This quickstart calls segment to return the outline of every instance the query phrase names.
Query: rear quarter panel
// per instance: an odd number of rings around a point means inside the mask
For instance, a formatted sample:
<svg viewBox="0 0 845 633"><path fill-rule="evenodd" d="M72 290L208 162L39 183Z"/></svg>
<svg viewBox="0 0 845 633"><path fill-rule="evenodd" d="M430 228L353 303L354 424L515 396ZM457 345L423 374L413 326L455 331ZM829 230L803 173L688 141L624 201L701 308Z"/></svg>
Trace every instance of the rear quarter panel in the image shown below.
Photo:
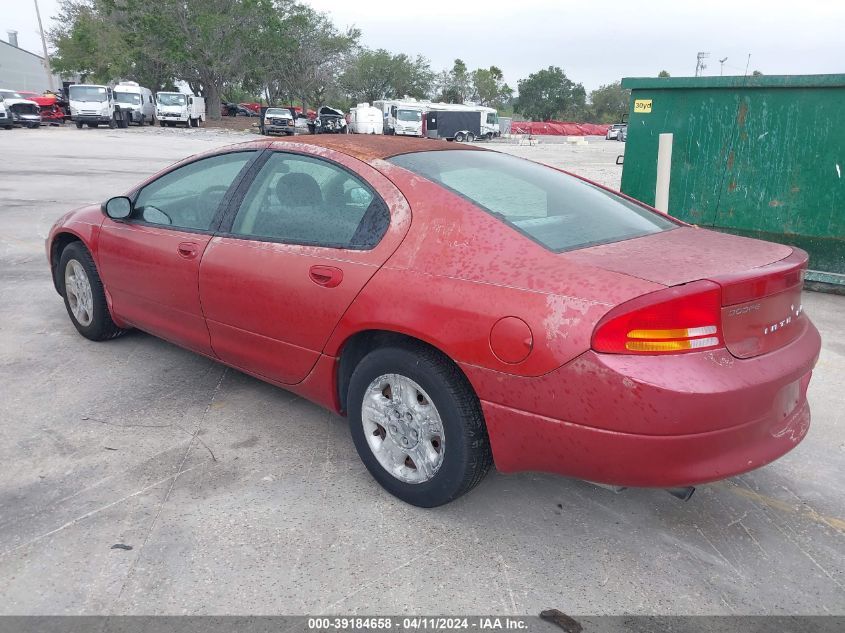
<svg viewBox="0 0 845 633"><path fill-rule="evenodd" d="M328 342L325 353L337 355L348 337L366 328L398 331L425 340L457 361L520 376L538 376L554 370L590 348L591 333L597 321L614 305L664 286L570 261L566 254L551 253L462 198L426 180L381 160L372 163L399 187L412 208L412 223L405 240L357 297ZM529 355L520 363L505 363L496 356L490 346L490 332L497 320L515 315L529 326L533 338Z"/></svg>

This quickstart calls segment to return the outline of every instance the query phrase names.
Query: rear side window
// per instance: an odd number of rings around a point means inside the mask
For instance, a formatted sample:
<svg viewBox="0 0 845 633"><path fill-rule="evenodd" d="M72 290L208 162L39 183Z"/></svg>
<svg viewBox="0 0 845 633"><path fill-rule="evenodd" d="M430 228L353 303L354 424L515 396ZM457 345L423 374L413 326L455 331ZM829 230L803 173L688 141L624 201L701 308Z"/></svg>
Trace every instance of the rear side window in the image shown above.
<svg viewBox="0 0 845 633"><path fill-rule="evenodd" d="M374 247L385 233L390 221L389 211L384 203L363 180L336 164L307 156L278 152L273 154L261 169L246 195L234 221L231 231L234 235L289 243L364 250Z"/></svg>
<svg viewBox="0 0 845 633"><path fill-rule="evenodd" d="M600 188L546 166L493 151L446 150L406 154L393 157L390 162L426 178L463 197L551 251L560 252L600 244L625 240L671 229L679 226L663 216Z"/></svg>

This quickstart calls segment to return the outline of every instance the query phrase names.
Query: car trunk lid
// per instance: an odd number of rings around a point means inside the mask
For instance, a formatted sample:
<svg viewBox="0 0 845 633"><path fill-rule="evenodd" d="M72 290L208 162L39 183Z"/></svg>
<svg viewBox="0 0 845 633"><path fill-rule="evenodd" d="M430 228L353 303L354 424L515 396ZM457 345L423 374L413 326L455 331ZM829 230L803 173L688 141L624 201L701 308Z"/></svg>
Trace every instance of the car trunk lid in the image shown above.
<svg viewBox="0 0 845 633"><path fill-rule="evenodd" d="M669 286L675 286L703 279L718 283L722 289L722 336L727 349L737 358L749 358L775 350L796 339L806 328L801 299L804 272L807 266L807 253L791 247L692 227L684 227L639 238L583 249L565 254L572 260Z"/></svg>
<svg viewBox="0 0 845 633"><path fill-rule="evenodd" d="M772 264L742 272L710 278L722 287L722 325L725 344L732 354L740 358L750 358L781 348L800 336L808 324L804 314L801 295L808 258L806 252L796 248L790 256Z"/></svg>

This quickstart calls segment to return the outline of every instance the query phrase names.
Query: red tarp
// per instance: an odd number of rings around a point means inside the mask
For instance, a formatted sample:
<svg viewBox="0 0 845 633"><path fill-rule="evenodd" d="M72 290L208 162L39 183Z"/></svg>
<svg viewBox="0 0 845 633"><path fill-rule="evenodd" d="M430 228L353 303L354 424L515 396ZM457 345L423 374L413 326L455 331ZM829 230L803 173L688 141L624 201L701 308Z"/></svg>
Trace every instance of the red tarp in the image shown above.
<svg viewBox="0 0 845 633"><path fill-rule="evenodd" d="M511 134L578 136L597 135L604 136L610 126L605 124L578 123L558 121L535 122L525 121L519 122L513 121L511 125Z"/></svg>

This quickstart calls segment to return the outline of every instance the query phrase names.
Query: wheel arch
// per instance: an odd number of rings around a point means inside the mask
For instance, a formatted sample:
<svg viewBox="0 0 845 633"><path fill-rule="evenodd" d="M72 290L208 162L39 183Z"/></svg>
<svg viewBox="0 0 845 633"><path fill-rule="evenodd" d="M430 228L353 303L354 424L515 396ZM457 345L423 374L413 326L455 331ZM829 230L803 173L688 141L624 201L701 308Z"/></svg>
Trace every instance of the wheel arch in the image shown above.
<svg viewBox="0 0 845 633"><path fill-rule="evenodd" d="M365 329L354 333L347 337L340 346L334 387L340 412L345 414L347 410L347 400L349 384L354 370L367 354L376 349L391 346L398 346L408 348L422 345L435 351L456 368L474 394L478 397L474 387L458 363L442 349L431 342L397 330L381 329Z"/></svg>
<svg viewBox="0 0 845 633"><path fill-rule="evenodd" d="M50 266L54 287L58 294L63 296L58 277L58 267L64 249L73 242L80 242L88 248L83 239L75 233L65 230L54 235L50 244Z"/></svg>

